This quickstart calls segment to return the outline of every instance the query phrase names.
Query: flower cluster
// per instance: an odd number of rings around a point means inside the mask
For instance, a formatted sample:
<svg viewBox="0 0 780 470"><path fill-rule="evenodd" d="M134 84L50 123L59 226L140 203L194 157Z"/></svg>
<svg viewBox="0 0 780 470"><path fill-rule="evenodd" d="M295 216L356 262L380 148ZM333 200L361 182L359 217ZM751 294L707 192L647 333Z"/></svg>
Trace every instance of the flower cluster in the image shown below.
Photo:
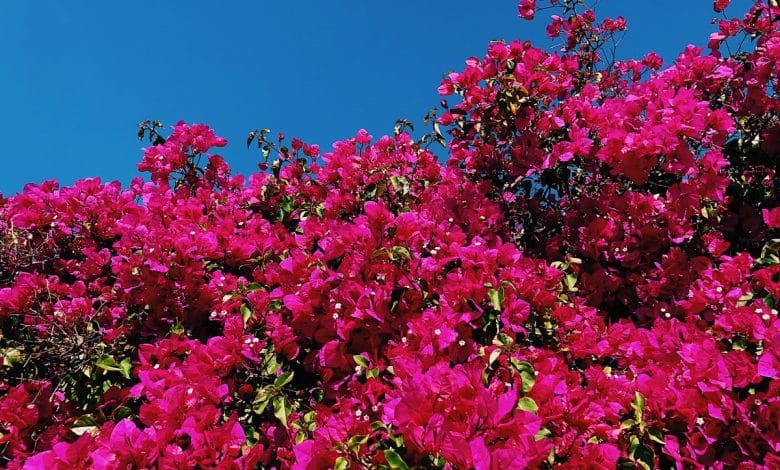
<svg viewBox="0 0 780 470"><path fill-rule="evenodd" d="M128 188L87 178L65 188L50 180L0 202L0 464L12 468L45 469L100 468L477 468L777 468L780 464L780 355L780 180L776 174L780 138L779 9L758 1L743 18L723 19L705 49L688 46L666 70L655 53L638 60L613 61L603 46L627 26L622 18L602 20L570 0L551 0L550 37L565 36L564 50L553 54L524 42L491 43L484 59L469 58L463 71L446 75L440 87L444 111L435 118L435 140L446 141L447 159L439 159L429 148L431 134L417 141L402 129L377 139L362 130L324 152L299 140L269 139L267 129L249 134L266 157L256 174L236 176L212 148L227 144L205 125L178 123L167 138L156 132L138 167L152 179L135 178ZM521 1L518 12L526 20L538 14L537 2ZM744 36L753 39L749 50L723 53Z"/></svg>

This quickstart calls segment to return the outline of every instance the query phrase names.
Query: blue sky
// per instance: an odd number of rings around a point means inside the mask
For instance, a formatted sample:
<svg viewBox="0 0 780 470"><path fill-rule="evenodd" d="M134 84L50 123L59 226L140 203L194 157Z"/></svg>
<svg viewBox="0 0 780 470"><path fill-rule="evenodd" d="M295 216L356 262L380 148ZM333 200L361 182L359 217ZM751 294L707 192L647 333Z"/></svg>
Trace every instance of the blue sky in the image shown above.
<svg viewBox="0 0 780 470"><path fill-rule="evenodd" d="M55 178L65 185L88 175L127 183L135 174L143 145L136 137L137 122L150 117L170 125L179 120L208 123L230 142L222 153L237 172L252 172L260 154L244 148L247 132L265 126L328 149L333 141L352 136L361 127L376 135L391 132L396 118L404 117L416 122L440 100L435 91L444 72L461 69L466 57L482 55L490 39L529 39L539 46L553 47L543 33L545 11L532 23L517 19L517 0L469 1L457 0L406 2L334 1L289 1L285 2L231 1L104 2L80 0L3 1L0 17L0 104L0 137L3 143L3 169L0 173L0 192L7 196L21 190L25 183ZM600 0L598 16L623 14L630 27L619 52L626 57L657 50L669 63L686 43L706 44L714 13L709 0L642 0L638 1ZM737 12L750 1L740 0L729 10Z"/></svg>

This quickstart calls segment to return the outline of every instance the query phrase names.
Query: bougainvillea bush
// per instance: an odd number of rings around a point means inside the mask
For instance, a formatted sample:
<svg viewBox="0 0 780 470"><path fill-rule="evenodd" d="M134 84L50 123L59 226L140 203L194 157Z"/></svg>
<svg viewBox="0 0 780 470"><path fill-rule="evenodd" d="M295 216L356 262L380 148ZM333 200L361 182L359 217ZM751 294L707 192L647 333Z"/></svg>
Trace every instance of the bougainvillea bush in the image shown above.
<svg viewBox="0 0 780 470"><path fill-rule="evenodd" d="M464 70L444 77L440 110L427 116L432 131L417 140L402 120L393 135L375 138L362 131L321 154L319 147L260 130L249 134L248 144L260 148L258 173L235 176L215 150L227 143L204 125L143 123L138 135L151 141L138 168L149 174L126 187L87 178L65 188L50 180L0 202L0 464L13 468L392 468L780 468L780 323L775 305L780 299L780 219L779 8L758 1L747 11L727 16L728 0L714 2L722 16L706 47L687 46L668 68L654 52L636 60L616 60L612 45L627 26L622 18L600 20L577 1L557 0L544 5L553 18L546 31L562 49L552 53L525 42L491 42L483 59L469 58ZM533 0L523 0L517 13L526 20L542 13Z"/></svg>

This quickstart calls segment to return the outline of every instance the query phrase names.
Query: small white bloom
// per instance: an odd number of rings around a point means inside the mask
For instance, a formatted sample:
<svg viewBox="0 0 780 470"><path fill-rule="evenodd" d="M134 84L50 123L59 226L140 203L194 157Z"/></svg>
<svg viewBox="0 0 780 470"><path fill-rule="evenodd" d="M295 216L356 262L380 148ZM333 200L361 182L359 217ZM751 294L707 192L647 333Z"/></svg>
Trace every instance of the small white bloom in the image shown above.
<svg viewBox="0 0 780 470"><path fill-rule="evenodd" d="M406 338L405 336L401 338L401 342L405 344L408 342L407 336Z"/></svg>
<svg viewBox="0 0 780 470"><path fill-rule="evenodd" d="M760 317L765 321L770 319L770 315L766 313L765 313Z"/></svg>
<svg viewBox="0 0 780 470"><path fill-rule="evenodd" d="M434 334L438 336L439 335L441 335L441 330L437 328L437 329L434 330Z"/></svg>
<svg viewBox="0 0 780 470"><path fill-rule="evenodd" d="M188 394L192 394L194 390L192 387L191 387L187 389L186 393Z"/></svg>
<svg viewBox="0 0 780 470"><path fill-rule="evenodd" d="M723 288L721 286L717 286L715 290L719 293L723 292Z"/></svg>
<svg viewBox="0 0 780 470"><path fill-rule="evenodd" d="M755 311L754 309L755 313L762 313L763 310L759 307L760 308L756 308Z"/></svg>
<svg viewBox="0 0 780 470"><path fill-rule="evenodd" d="M703 425L704 423L704 419L702 417L698 417L696 420L696 423L699 425Z"/></svg>
<svg viewBox="0 0 780 470"><path fill-rule="evenodd" d="M334 306L335 309L338 310L342 308L342 304L340 303L336 303Z"/></svg>
<svg viewBox="0 0 780 470"><path fill-rule="evenodd" d="M334 313L332 316L333 319L335 320L339 318L339 317L338 313Z"/></svg>
<svg viewBox="0 0 780 470"><path fill-rule="evenodd" d="M459 346L465 346L466 343L465 340L462 339L458 341Z"/></svg>
<svg viewBox="0 0 780 470"><path fill-rule="evenodd" d="M195 231L190 231L189 234L193 236L197 234L196 233Z"/></svg>
<svg viewBox="0 0 780 470"><path fill-rule="evenodd" d="M355 415L358 417L360 417L362 415L362 411L359 409L355 411Z"/></svg>

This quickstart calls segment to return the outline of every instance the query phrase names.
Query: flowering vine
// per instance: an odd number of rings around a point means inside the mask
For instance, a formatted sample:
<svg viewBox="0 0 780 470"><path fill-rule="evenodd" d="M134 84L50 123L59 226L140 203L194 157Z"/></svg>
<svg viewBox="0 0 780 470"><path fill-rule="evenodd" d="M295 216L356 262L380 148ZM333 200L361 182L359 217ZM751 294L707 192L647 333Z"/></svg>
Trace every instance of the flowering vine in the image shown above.
<svg viewBox="0 0 780 470"><path fill-rule="evenodd" d="M256 174L234 176L223 158L212 152L228 143L206 125L178 122L166 136L160 123L143 122L138 135L151 141L138 167L151 181L135 178L128 188L90 178L62 188L54 181L27 185L22 193L0 200L0 463L11 468L430 468L775 468L780 466L780 323L776 306L780 293L780 187L776 173L780 148L778 7L757 0L744 16L719 20L706 48L688 46L668 68L654 52L635 60L615 60L611 41L627 27L623 17L601 20L575 0L522 1L517 14L526 20L553 11L547 34L565 41L555 54L521 41L490 43L483 59L473 58L441 81L442 111L427 117L435 132L417 141L404 120L393 135L375 138L362 130L323 153L318 146L257 129L248 136L264 155ZM447 156L440 160L427 144L444 142ZM715 1L716 12L728 11L729 1Z"/></svg>

